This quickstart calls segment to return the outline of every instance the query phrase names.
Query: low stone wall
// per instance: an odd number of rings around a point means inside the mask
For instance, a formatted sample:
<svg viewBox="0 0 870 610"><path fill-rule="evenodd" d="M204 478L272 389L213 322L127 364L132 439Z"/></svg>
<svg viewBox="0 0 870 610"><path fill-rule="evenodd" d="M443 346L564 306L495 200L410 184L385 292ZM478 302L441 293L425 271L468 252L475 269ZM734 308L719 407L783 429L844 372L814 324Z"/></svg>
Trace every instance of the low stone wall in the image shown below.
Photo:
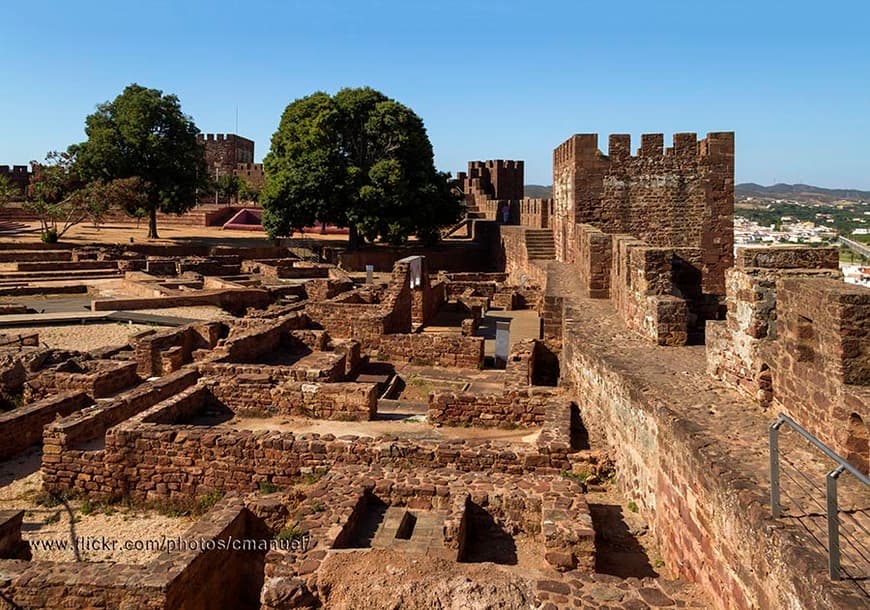
<svg viewBox="0 0 870 610"><path fill-rule="evenodd" d="M102 398L113 395L140 382L137 372L137 362L131 362L91 360L83 362L81 367L73 361L42 371L27 381L28 395L32 398L39 399L60 392L85 392L94 398Z"/></svg>
<svg viewBox="0 0 870 610"><path fill-rule="evenodd" d="M489 251L485 244L473 242L463 243L442 243L434 247L429 247L410 245L402 247L394 247L378 245L366 246L354 251L330 247L324 248L324 257L326 261L349 271L364 271L367 265L373 265L376 272L390 271L397 261L408 256L421 255L426 257L430 269L435 270L457 271L478 270L485 271L489 269Z"/></svg>
<svg viewBox="0 0 870 610"><path fill-rule="evenodd" d="M553 391L541 389L509 390L502 394L442 393L435 392L430 395L427 419L432 425L494 427L538 426L544 423L548 404L554 400L555 395Z"/></svg>
<svg viewBox="0 0 870 610"><path fill-rule="evenodd" d="M210 322L169 329L142 337L135 342L134 347L138 373L144 377L158 376L175 372L185 363L190 363L194 350L215 348L221 336L225 336L228 331L226 324L219 322Z"/></svg>
<svg viewBox="0 0 870 610"><path fill-rule="evenodd" d="M289 259L264 259L244 262L241 269L246 273L258 274L271 279L281 279L296 278L300 279L313 278L329 278L332 265L317 263L312 263L287 258Z"/></svg>
<svg viewBox="0 0 870 610"><path fill-rule="evenodd" d="M484 338L470 336L422 333L424 334L396 334L384 335L378 339L376 350L378 358L402 362L460 368L482 368L484 358Z"/></svg>
<svg viewBox="0 0 870 610"><path fill-rule="evenodd" d="M189 294L180 294L162 297L145 298L99 299L92 300L91 311L133 310L167 308L191 306L217 306L232 312L243 314L247 308L264 309L273 302L273 298L269 291L257 288L238 288L221 290L204 290Z"/></svg>
<svg viewBox="0 0 870 610"><path fill-rule="evenodd" d="M267 541L273 537L261 520L245 508L239 499L227 499L219 503L185 533L184 539L197 542L197 549L163 553L146 565L135 565L77 562L20 561L0 560L0 604L7 603L4 607L38 610L54 610L58 608L99 608L107 610L177 610L182 609L201 610L258 607L260 590L263 583L264 551L237 550L228 542L224 551L218 544L205 544L209 540L244 541Z"/></svg>
<svg viewBox="0 0 870 610"><path fill-rule="evenodd" d="M82 449L84 444L94 441L99 446L99 440L109 428L120 423L167 398L175 395L196 382L199 374L194 370L183 370L156 380L146 382L110 401L98 403L62 419L48 424L43 431L42 475L46 488L60 492L76 490L85 492L98 489L106 484L103 460L104 452L99 449Z"/></svg>
<svg viewBox="0 0 870 610"><path fill-rule="evenodd" d="M43 427L52 422L59 416L65 417L94 403L89 395L82 391L77 392L64 392L10 411L0 413L0 460L5 460L23 451L29 447L41 443L43 436Z"/></svg>
<svg viewBox="0 0 870 610"><path fill-rule="evenodd" d="M310 301L322 301L331 299L342 293L353 289L353 284L349 281L334 279L315 279L307 281L303 284L306 296Z"/></svg>
<svg viewBox="0 0 870 610"><path fill-rule="evenodd" d="M463 441L433 442L347 436L338 439L331 435L295 434L290 432L233 430L220 427L142 423L147 414L109 429L104 450L75 452L67 451L44 479L46 490L87 492L92 499L126 497L141 500L194 497L214 490L248 492L256 490L263 480L282 487L294 484L301 474L338 465L392 465L398 468L444 467L466 472L484 471L520 474L524 472L556 473L578 467L590 473L599 473L602 467L601 456L597 452L571 451L568 447L543 453L538 450L496 441Z"/></svg>
<svg viewBox="0 0 870 610"><path fill-rule="evenodd" d="M533 339L527 339L516 343L511 348L506 364L504 375L504 385L505 389L524 389L533 384L533 374L535 362L535 351L537 340Z"/></svg>
<svg viewBox="0 0 870 610"><path fill-rule="evenodd" d="M367 421L375 418L377 411L377 384L353 383L318 383L283 380L267 374L241 374L226 380L206 378L204 382L217 402L237 414L253 416L272 415L292 415L342 421Z"/></svg>
<svg viewBox="0 0 870 610"><path fill-rule="evenodd" d="M284 610L288 591L294 591L300 600L310 595L320 599L310 604L330 607L328 593L317 586L317 573L329 549L344 549L350 543L367 508L374 504L406 508L410 511L445 511L442 548L429 547L427 555L452 561L463 560L470 544L486 544L474 535L482 532L484 540L493 524L513 535L521 533L542 543L545 561L558 571L574 570L588 572L594 570L595 548L591 516L578 482L561 476L530 474L523 477L525 484L517 485L515 475L418 468L412 471L386 466L347 466L333 469L315 484L298 509L300 529L310 535L310 549L298 553L267 556L266 572L271 576L263 585L263 610ZM561 587L560 581L537 581L546 592L548 585ZM542 594L539 606L548 597Z"/></svg>

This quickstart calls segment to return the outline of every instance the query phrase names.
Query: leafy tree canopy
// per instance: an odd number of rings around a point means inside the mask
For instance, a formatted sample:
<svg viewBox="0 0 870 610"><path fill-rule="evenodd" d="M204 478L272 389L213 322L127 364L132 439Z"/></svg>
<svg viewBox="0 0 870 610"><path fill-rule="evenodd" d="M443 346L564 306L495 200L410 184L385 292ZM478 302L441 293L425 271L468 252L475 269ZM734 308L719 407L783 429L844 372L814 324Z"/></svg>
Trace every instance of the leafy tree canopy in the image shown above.
<svg viewBox="0 0 870 610"><path fill-rule="evenodd" d="M143 185L138 178L125 178L106 181L96 180L86 183L79 177L75 156L69 153L52 152L48 154L44 163L33 162L33 176L28 187L28 200L23 206L40 219L42 240L46 242L56 242L72 227L88 219L98 227L105 216L113 207L134 207L145 202Z"/></svg>
<svg viewBox="0 0 870 610"><path fill-rule="evenodd" d="M199 189L208 189L208 179L203 147L196 139L199 132L192 119L182 112L177 96L132 84L112 101L99 105L97 111L86 118L86 141L70 148L70 152L77 155L80 174L85 179L107 181L122 178L139 178L145 190L145 208L149 214L149 238L157 238L156 214L158 210L165 213L183 213L195 205ZM127 212L134 213L136 208L130 208Z"/></svg>
<svg viewBox="0 0 870 610"><path fill-rule="evenodd" d="M7 203L15 196L17 190L11 183L6 175L0 174L0 207Z"/></svg>
<svg viewBox="0 0 870 610"><path fill-rule="evenodd" d="M382 239L394 244L403 243L413 233L427 242L437 241L440 228L456 221L461 213L459 198L451 189L449 175L435 170L432 147L421 119L411 109L370 88L345 88L333 96L319 92L292 102L285 110L264 162L266 183L260 197L264 210L264 225L271 237L291 234L293 230L323 222L349 227L352 248L360 237L370 241Z"/></svg>

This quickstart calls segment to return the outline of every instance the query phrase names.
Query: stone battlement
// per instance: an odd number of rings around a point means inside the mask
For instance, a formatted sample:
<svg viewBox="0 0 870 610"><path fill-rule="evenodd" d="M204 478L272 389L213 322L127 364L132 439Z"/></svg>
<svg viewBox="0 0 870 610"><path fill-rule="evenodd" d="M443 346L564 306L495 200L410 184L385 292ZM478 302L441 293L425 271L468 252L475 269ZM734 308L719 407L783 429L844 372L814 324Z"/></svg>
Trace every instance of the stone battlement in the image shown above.
<svg viewBox="0 0 870 610"><path fill-rule="evenodd" d="M557 147L554 151L554 165L567 162L574 157L605 158L615 161L632 158L646 158L670 156L687 156L691 155L699 157L733 156L734 146L734 132L709 132L704 139L699 140L694 132L673 133L673 144L669 147L664 147L664 133L641 134L641 144L635 155L631 155L631 134L610 134L608 138L608 151L606 156L598 149L598 134L575 134Z"/></svg>

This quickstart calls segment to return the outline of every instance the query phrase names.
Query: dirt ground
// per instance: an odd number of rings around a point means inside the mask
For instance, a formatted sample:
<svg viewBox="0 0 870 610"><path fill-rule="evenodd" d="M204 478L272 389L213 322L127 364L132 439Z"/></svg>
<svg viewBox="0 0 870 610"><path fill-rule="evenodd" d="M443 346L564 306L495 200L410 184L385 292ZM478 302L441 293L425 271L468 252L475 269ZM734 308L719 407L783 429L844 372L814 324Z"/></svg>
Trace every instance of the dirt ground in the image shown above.
<svg viewBox="0 0 870 610"><path fill-rule="evenodd" d="M105 323L73 324L55 326L3 327L0 331L4 334L11 335L34 332L39 333L40 344L51 348L84 351L89 351L103 347L123 345L129 343L131 336L144 331L157 328L149 325L131 324L120 322Z"/></svg>
<svg viewBox="0 0 870 610"><path fill-rule="evenodd" d="M98 244L121 244L130 243L131 237L135 243L164 244L181 244L188 243L245 247L267 246L272 244L264 232L224 230L219 227L209 227L163 224L158 224L159 239L150 241L147 237L148 223L144 221L137 226L135 222L125 223L110 223L102 226L98 229L85 223L72 227L60 240L62 244L72 244L78 246L86 246ZM17 243L36 243L40 241L38 222L26 222L24 228L12 234L0 235L0 242ZM347 235L297 234L292 237L330 241L347 241Z"/></svg>
<svg viewBox="0 0 870 610"><path fill-rule="evenodd" d="M215 425L229 429L259 431L263 430L293 432L299 434L307 433L332 434L337 437L348 435L371 437L390 434L404 439L427 440L437 441L455 439L501 440L524 444L534 443L540 431L539 429L525 429L505 430L496 428L454 427L434 427L427 423L423 415L399 415L391 414L385 418L372 421L350 422L312 419L297 417L248 417L236 416L225 422L206 417L197 418L192 423L199 425Z"/></svg>
<svg viewBox="0 0 870 610"><path fill-rule="evenodd" d="M405 610L502 610L516 610L534 607L531 581L503 567L492 564L462 564L426 556L405 554L387 550L331 554L322 564L319 582L321 587L328 590L327 607L338 610L356 610L362 608L401 608Z"/></svg>

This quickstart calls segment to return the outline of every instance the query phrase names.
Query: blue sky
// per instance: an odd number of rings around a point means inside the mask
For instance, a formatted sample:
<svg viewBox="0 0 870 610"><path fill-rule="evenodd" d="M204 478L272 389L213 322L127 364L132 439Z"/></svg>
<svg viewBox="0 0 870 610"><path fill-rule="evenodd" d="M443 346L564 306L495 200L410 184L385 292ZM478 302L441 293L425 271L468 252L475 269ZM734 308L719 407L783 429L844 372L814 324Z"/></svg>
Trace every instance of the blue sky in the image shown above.
<svg viewBox="0 0 870 610"><path fill-rule="evenodd" d="M294 99L318 90L335 91L344 86L372 86L410 106L425 120L440 169L457 172L471 159L525 159L527 183L551 183L551 150L573 133L598 132L600 146L606 148L606 133L632 133L635 149L643 132L698 131L737 131L736 181L803 182L825 186L870 189L870 9L858 2L681 2L657 1L634 2L388 1L247 2L112 2L47 0L36 4L3 3L0 24L0 54L3 58L0 95L0 164L24 163L83 139L84 116L133 82L175 93L203 132L234 132L238 106L238 132L255 140L257 161L265 154L283 108Z"/></svg>

